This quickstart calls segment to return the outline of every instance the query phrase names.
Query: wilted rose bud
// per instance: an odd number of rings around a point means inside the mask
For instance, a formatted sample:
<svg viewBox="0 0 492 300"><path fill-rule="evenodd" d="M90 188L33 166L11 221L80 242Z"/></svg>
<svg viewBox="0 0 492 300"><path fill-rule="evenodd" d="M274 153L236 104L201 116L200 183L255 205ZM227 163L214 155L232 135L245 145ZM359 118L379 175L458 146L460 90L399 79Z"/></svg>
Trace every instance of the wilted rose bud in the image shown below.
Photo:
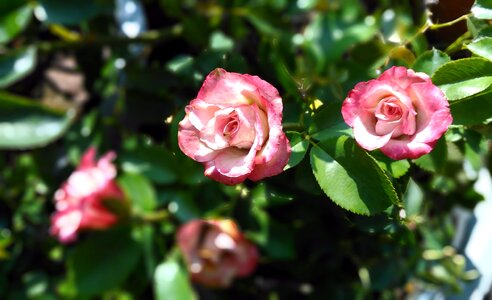
<svg viewBox="0 0 492 300"><path fill-rule="evenodd" d="M236 224L231 220L195 220L185 224L178 230L177 237L177 242L187 264L191 277L192 281L209 287L224 288L229 286L235 277L240 277L247 276L253 272L256 267L258 259L258 253L256 248L251 242L247 241L239 230Z"/></svg>
<svg viewBox="0 0 492 300"><path fill-rule="evenodd" d="M60 241L64 243L75 240L79 231L85 229L104 229L113 225L118 221L117 216L110 211L104 206L103 201L123 201L124 197L123 193L114 180L116 176L116 169L112 162L116 155L112 151L106 154L96 162L95 157L96 153L94 148L89 148L83 156L79 166L71 175L61 188L57 190L54 197L56 211L51 220L51 234L57 236Z"/></svg>

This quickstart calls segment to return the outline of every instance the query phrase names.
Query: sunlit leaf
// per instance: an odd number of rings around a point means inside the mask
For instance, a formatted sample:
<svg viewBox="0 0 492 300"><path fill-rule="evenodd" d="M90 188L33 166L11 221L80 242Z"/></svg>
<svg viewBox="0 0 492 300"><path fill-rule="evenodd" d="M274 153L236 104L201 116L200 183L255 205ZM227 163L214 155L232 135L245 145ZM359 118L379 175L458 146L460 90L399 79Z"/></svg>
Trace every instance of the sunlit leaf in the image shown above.
<svg viewBox="0 0 492 300"><path fill-rule="evenodd" d="M23 50L5 55L0 56L0 88L6 87L28 75L34 68L36 64L36 47L29 47Z"/></svg>
<svg viewBox="0 0 492 300"><path fill-rule="evenodd" d="M488 0L476 0L474 4L471 9L472 14L477 18L482 19L492 19L492 1Z"/></svg>
<svg viewBox="0 0 492 300"><path fill-rule="evenodd" d="M16 9L8 10L6 9L12 7L6 7L0 11L0 44L8 42L15 37L27 27L32 18L32 6L29 4L25 4L19 7L13 7Z"/></svg>
<svg viewBox="0 0 492 300"><path fill-rule="evenodd" d="M3 92L0 92L0 149L25 149L43 146L53 141L61 136L68 130L73 118L73 112L64 113L50 109L31 100Z"/></svg>
<svg viewBox="0 0 492 300"><path fill-rule="evenodd" d="M492 62L482 58L468 58L449 62L437 69L432 77L434 84L438 85L450 101L462 99L479 93L485 90L492 85Z"/></svg>
<svg viewBox="0 0 492 300"><path fill-rule="evenodd" d="M175 258L170 258L156 267L154 278L154 286L155 296L157 300L190 300L197 299L188 278L188 274Z"/></svg>
<svg viewBox="0 0 492 300"><path fill-rule="evenodd" d="M383 171L378 165L376 161L363 150L357 146L353 140L346 136L341 137L321 143L317 146L312 148L310 153L313 172L320 186L330 199L343 208L358 214L369 215L375 214L382 211L392 204L398 202L398 198L394 189L390 181Z"/></svg>
<svg viewBox="0 0 492 300"><path fill-rule="evenodd" d="M477 55L492 61L492 37L484 37L486 38L481 38L465 46L471 51L471 52Z"/></svg>
<svg viewBox="0 0 492 300"><path fill-rule="evenodd" d="M431 50L427 51L417 58L412 67L412 69L418 72L423 72L431 76L432 76L437 69L444 64L450 61L450 57L445 53L441 51L436 49Z"/></svg>

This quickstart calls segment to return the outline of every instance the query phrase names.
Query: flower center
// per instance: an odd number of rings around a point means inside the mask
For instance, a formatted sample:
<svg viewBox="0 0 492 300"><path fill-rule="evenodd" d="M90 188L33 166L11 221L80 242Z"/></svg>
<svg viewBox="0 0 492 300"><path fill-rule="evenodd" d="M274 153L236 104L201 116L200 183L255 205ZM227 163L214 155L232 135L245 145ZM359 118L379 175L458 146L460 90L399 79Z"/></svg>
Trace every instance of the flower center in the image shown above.
<svg viewBox="0 0 492 300"><path fill-rule="evenodd" d="M394 121L398 120L402 117L403 113L402 107L400 106L400 102L395 96L391 96L383 99L379 102L375 112L375 115L378 120L387 121Z"/></svg>
<svg viewBox="0 0 492 300"><path fill-rule="evenodd" d="M234 113L230 118L224 127L222 131L223 136L226 137L233 137L237 132L239 128L239 123L238 118L236 113Z"/></svg>

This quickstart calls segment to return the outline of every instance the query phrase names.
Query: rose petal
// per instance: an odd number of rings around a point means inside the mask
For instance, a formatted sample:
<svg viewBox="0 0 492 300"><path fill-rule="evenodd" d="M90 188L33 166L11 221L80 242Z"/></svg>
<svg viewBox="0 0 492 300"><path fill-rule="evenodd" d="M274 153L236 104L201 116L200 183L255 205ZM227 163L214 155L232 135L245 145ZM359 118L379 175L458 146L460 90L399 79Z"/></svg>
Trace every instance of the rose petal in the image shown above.
<svg viewBox="0 0 492 300"><path fill-rule="evenodd" d="M431 152L433 148L435 143L424 143L413 140L414 141L402 140L397 140L395 139L390 141L380 149L383 153L394 160L398 160L408 158L414 159Z"/></svg>
<svg viewBox="0 0 492 300"><path fill-rule="evenodd" d="M203 162L208 161L212 159L217 155L216 151L206 146L200 139L200 132L192 125L187 116L179 123L178 138L178 145L181 150L188 156L199 162Z"/></svg>
<svg viewBox="0 0 492 300"><path fill-rule="evenodd" d="M260 180L266 177L274 176L280 174L285 166L288 162L291 153L291 149L290 144L286 137L283 133L274 139L269 139L268 143L258 155L260 162L256 163L254 169L251 173L248 178L254 181ZM277 155L270 155L266 152L273 152ZM270 159L266 159L268 156Z"/></svg>
<svg viewBox="0 0 492 300"><path fill-rule="evenodd" d="M384 135L379 135L375 132L373 128L370 128L371 124L371 120L360 120L365 116L361 116L354 119L353 126L354 137L359 145L365 149L370 151L376 149L380 148L386 144L390 139L393 133L392 131L391 131Z"/></svg>
<svg viewBox="0 0 492 300"><path fill-rule="evenodd" d="M254 91L258 88L248 80L246 78L243 74L228 72L223 69L218 68L211 72L206 78L197 96L198 99L200 99L209 104L223 105L223 106L228 107L246 104L251 104L251 100L244 96L243 91Z"/></svg>
<svg viewBox="0 0 492 300"><path fill-rule="evenodd" d="M218 171L215 165L214 161L204 162L205 169L204 173L206 176L211 178L217 181L227 185L233 185L238 184L242 182L247 178L249 174L241 175L243 176L234 177L230 177L223 174Z"/></svg>
<svg viewBox="0 0 492 300"><path fill-rule="evenodd" d="M220 152L216 157L214 161L217 169L220 173L226 176L231 177L237 177L249 174L253 168L254 156L254 152L252 156L247 150L243 150L233 147L227 149Z"/></svg>
<svg viewBox="0 0 492 300"><path fill-rule="evenodd" d="M452 123L452 116L449 110L449 104L441 90L431 83L420 83L412 85L409 91L415 101L418 112L416 120L418 131L415 135L415 140L421 142L428 142L438 140Z"/></svg>
<svg viewBox="0 0 492 300"><path fill-rule="evenodd" d="M189 119L189 122L199 131L201 131L209 121L209 120L213 118L217 110L221 109L221 107L217 105L212 105L207 103L200 99L193 99L190 103L185 109Z"/></svg>
<svg viewBox="0 0 492 300"><path fill-rule="evenodd" d="M394 66L382 73L377 80L384 81L390 81L398 85L401 89L405 90L410 86L416 83L427 82L431 82L429 77L426 73L416 72L410 69L404 67Z"/></svg>
<svg viewBox="0 0 492 300"><path fill-rule="evenodd" d="M67 243L73 241L77 238L77 232L80 226L82 218L82 214L79 210L75 209L68 210L62 211L56 213L52 218L51 223L50 234L57 236L61 243Z"/></svg>
<svg viewBox="0 0 492 300"><path fill-rule="evenodd" d="M260 113L264 115L260 110L255 110L256 104L252 105L236 107L236 111L238 115L240 121L238 130L230 142L230 145L239 148L245 149L249 149L253 144L256 136L255 125L257 119L256 114ZM260 129L263 131L263 128Z"/></svg>

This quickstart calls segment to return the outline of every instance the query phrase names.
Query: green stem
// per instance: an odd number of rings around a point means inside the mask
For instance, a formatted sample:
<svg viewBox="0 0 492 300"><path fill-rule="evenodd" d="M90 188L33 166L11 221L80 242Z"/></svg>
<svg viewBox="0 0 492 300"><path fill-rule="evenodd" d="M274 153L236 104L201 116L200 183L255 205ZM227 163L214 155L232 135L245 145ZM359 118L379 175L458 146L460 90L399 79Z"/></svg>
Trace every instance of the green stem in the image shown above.
<svg viewBox="0 0 492 300"><path fill-rule="evenodd" d="M429 26L429 29L434 30L440 29L442 28L451 26L459 22L467 19L472 14L465 14L467 15L463 15L458 18L448 22L444 23L437 24L433 24Z"/></svg>
<svg viewBox="0 0 492 300"><path fill-rule="evenodd" d="M463 49L463 45L465 41L472 37L471 33L468 31L466 32L455 40L452 44L447 47L444 52L450 55L454 53Z"/></svg>
<svg viewBox="0 0 492 300"><path fill-rule="evenodd" d="M154 43L168 40L180 35L183 30L182 25L178 24L172 27L159 30L153 30L147 31L136 37L132 38L121 36L84 36L77 40L51 41L50 42L44 41L37 43L38 49L43 52L50 52L58 50L74 48L100 47L105 45L114 46L122 46L139 43Z"/></svg>
<svg viewBox="0 0 492 300"><path fill-rule="evenodd" d="M301 132L305 130L304 126L299 123L291 122L285 122L287 123L283 123L283 127L284 131L296 131Z"/></svg>
<svg viewBox="0 0 492 300"><path fill-rule="evenodd" d="M137 214L134 216L137 220L148 223L157 222L163 221L168 219L172 216L171 215L168 210L158 210L158 211L146 213L144 214Z"/></svg>

